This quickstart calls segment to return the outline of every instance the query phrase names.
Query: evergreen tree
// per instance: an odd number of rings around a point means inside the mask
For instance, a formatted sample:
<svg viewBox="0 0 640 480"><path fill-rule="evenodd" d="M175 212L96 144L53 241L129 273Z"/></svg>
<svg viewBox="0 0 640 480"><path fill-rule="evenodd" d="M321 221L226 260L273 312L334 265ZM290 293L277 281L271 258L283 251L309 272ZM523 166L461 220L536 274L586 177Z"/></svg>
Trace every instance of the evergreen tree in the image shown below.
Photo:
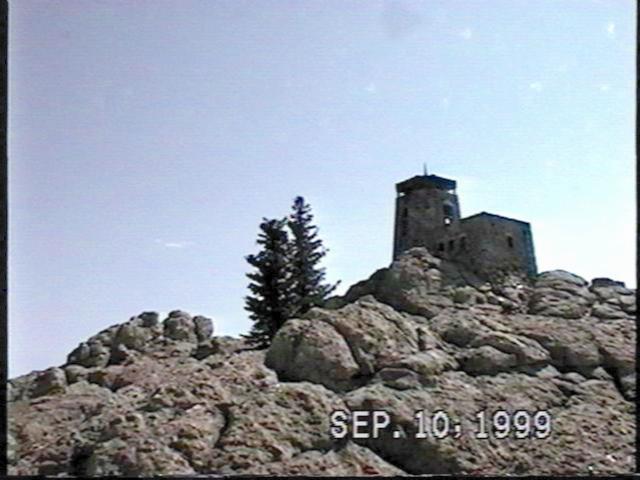
<svg viewBox="0 0 640 480"><path fill-rule="evenodd" d="M338 286L339 282L334 285L324 284L325 274L325 269L317 266L328 250L323 247L322 242L318 237L318 228L312 224L313 217L310 205L305 203L303 197L299 196L295 198L288 224L292 234L291 257L290 269L293 281L293 293L295 304L293 315L302 315L313 306L320 305Z"/></svg>
<svg viewBox="0 0 640 480"><path fill-rule="evenodd" d="M250 343L259 348L264 348L268 346L276 332L291 315L294 304L291 273L289 268L291 253L291 247L285 227L285 220L263 219L257 244L262 246L262 250L256 255L248 255L245 260L258 270L246 275L252 281L248 287L252 293L245 298L245 310L251 312L250 317L255 323L248 335L243 335Z"/></svg>

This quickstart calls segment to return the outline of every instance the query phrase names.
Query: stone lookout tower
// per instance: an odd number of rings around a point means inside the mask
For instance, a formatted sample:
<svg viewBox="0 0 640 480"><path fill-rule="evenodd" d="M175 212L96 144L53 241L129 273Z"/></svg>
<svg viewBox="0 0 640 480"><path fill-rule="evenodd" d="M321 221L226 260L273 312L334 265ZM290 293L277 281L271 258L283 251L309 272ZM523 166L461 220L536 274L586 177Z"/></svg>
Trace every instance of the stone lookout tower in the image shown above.
<svg viewBox="0 0 640 480"><path fill-rule="evenodd" d="M400 253L412 247L421 246L428 248L431 253L439 257L456 261L465 265L481 277L489 278L498 273L519 272L531 277L537 275L537 270L530 224L526 222L484 212L460 219L460 210L456 187L456 181L424 173L396 184L397 197L396 204L393 258L396 259Z"/></svg>

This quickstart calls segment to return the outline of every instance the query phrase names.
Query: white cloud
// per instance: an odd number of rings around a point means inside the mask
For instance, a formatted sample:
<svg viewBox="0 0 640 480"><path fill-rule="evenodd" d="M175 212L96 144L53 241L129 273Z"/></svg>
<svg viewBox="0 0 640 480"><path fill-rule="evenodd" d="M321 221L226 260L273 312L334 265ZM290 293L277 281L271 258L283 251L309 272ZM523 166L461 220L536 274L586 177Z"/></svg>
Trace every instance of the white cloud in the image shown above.
<svg viewBox="0 0 640 480"><path fill-rule="evenodd" d="M473 35L473 31L469 28L465 28L465 29L459 32L459 36L460 36L466 40L467 40L471 39Z"/></svg>
<svg viewBox="0 0 640 480"><path fill-rule="evenodd" d="M537 81L529 84L529 87L534 90L537 91L541 91L543 88L542 83Z"/></svg>
<svg viewBox="0 0 640 480"><path fill-rule="evenodd" d="M194 242L190 241L164 241L159 239L155 239L155 243L161 244L163 246L167 248L169 248L180 249L185 248L194 244Z"/></svg>
<svg viewBox="0 0 640 480"><path fill-rule="evenodd" d="M615 32L616 27L615 23L611 21L607 23L606 28L607 35L611 38L615 37L616 31Z"/></svg>
<svg viewBox="0 0 640 480"><path fill-rule="evenodd" d="M191 245L191 242L165 242L164 245L165 247L170 248L184 248L187 246Z"/></svg>

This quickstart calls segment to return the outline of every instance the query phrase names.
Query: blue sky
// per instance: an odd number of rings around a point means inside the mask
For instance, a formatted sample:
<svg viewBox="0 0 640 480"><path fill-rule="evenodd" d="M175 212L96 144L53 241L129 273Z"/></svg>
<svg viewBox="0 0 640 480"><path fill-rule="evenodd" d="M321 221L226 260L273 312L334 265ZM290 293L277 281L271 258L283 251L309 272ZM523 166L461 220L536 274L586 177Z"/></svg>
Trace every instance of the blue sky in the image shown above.
<svg viewBox="0 0 640 480"><path fill-rule="evenodd" d="M216 333L236 335L251 327L244 307L248 267L243 256L254 252L260 218L287 215L294 196L303 195L312 205L320 233L330 251L325 260L329 281L342 280L341 291L391 262L394 184L421 172L426 161L430 172L457 180L462 216L486 211L531 222L539 271L561 268L586 277L609 276L635 287L635 2L619 0L355 1L162 1L10 1L9 42L9 376L64 363L66 354L88 336L148 309L163 313L177 308L214 318Z"/></svg>

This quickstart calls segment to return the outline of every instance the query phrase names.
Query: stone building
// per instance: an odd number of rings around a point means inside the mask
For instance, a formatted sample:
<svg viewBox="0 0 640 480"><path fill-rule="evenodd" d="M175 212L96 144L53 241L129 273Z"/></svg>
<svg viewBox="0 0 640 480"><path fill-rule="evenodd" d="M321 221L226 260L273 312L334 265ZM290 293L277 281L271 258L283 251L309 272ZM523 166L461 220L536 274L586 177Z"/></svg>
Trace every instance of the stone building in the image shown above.
<svg viewBox="0 0 640 480"><path fill-rule="evenodd" d="M481 277L488 278L500 273L513 272L523 273L530 277L537 275L537 270L530 224L526 222L484 212L460 219L460 210L455 181L434 175L416 175L396 185L397 196L396 204L393 259L396 259L400 253L412 247L423 246L438 257L454 260L465 265Z"/></svg>

